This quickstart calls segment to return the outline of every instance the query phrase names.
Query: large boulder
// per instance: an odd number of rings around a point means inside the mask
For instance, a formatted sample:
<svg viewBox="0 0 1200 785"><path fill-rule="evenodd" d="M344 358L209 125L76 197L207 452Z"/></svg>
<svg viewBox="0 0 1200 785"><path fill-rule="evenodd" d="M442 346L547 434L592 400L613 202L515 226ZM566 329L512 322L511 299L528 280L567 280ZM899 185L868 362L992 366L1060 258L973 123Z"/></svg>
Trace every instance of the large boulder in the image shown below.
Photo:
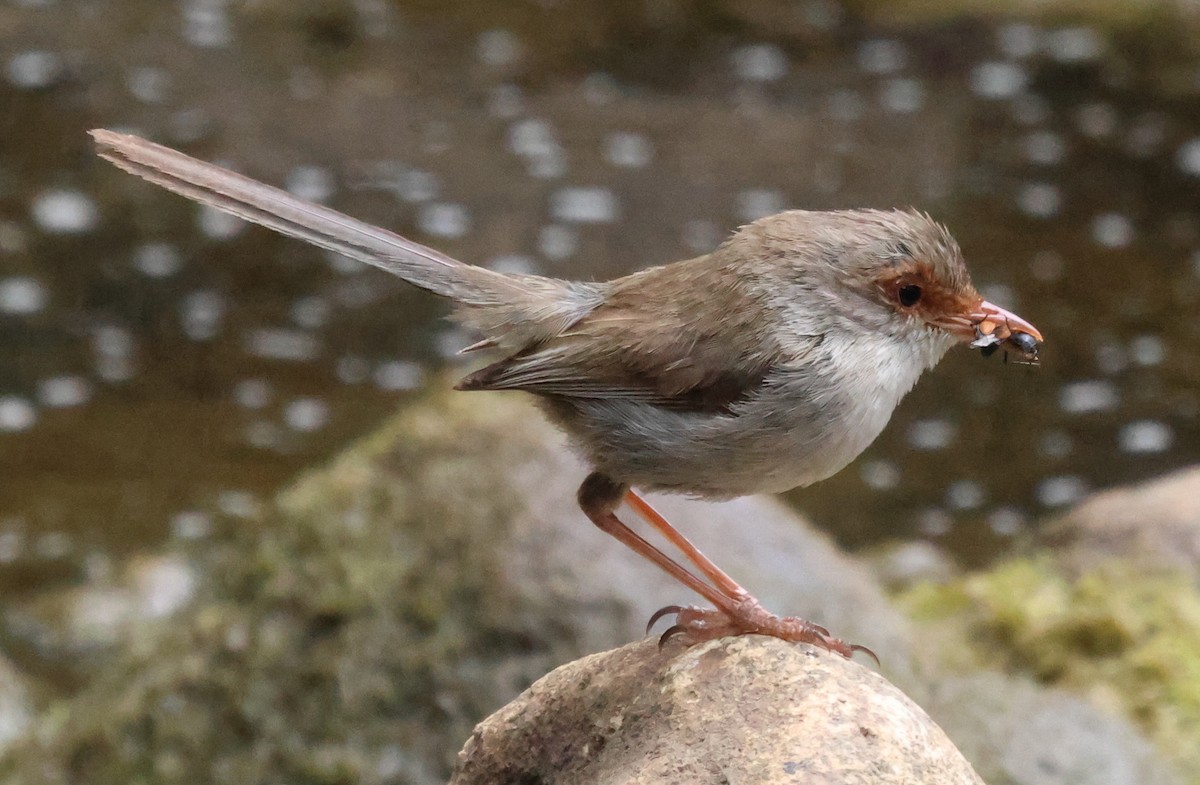
<svg viewBox="0 0 1200 785"><path fill-rule="evenodd" d="M873 671L828 652L759 636L712 641L686 650L670 643L660 651L653 642L643 642L571 662L541 679L510 704L480 724L461 753L451 785L558 785L723 785L742 782L763 785L803 782L908 785L983 785L973 769L930 717L893 685Z"/></svg>

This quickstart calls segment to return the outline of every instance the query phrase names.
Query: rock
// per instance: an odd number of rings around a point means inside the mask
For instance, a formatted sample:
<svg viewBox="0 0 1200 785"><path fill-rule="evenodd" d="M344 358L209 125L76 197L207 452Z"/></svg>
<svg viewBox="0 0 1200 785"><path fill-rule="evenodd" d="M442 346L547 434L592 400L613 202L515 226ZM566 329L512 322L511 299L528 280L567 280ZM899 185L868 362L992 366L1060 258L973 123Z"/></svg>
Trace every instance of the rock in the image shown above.
<svg viewBox="0 0 1200 785"><path fill-rule="evenodd" d="M957 677L949 672L921 698L932 714L946 727L990 782L1118 782L1117 774L1132 776L1130 781L1167 782L1173 766L1183 781L1200 782L1200 749L1194 744L1200 723L1200 587L1186 574L1157 571L1150 573L1113 559L1087 572L1075 575L1046 554L1015 558L943 585L928 584L913 589L901 599L918 620L927 620L921 632L928 645L948 653L958 674L978 673L981 668L1026 675L1037 681L1045 695L1034 701L1020 678L1012 678L966 712L962 696L948 699L939 693ZM1048 764L1023 768L1024 776L1015 777L1009 748ZM1090 700L1091 716L1072 703L1063 703L1064 690ZM1147 769L1147 746L1139 735L1152 741L1156 763ZM1041 720L1036 735L1025 730L1039 716L1052 716L1054 721Z"/></svg>
<svg viewBox="0 0 1200 785"><path fill-rule="evenodd" d="M216 521L209 538L180 545L199 576L193 600L165 622L134 621L92 682L56 719L48 718L0 771L23 783L229 782L286 783L327 779L365 783L444 783L456 752L475 724L555 666L583 655L644 638L645 619L662 604L693 601L685 589L593 527L575 505L575 490L587 472L523 396L441 394L405 410L329 465L301 477L260 520ZM773 499L747 499L716 505L664 497L654 503L773 609L808 616L881 653L891 676L912 681L908 626L866 571Z"/></svg>
<svg viewBox="0 0 1200 785"><path fill-rule="evenodd" d="M643 642L571 662L538 681L517 699L479 725L461 753L450 785L514 785L518 783L644 785L714 785L729 783L873 783L937 785L982 782L965 759L924 711L878 674L828 652L757 636L713 641L687 649L669 645L660 651L653 642Z"/></svg>
<svg viewBox="0 0 1200 785"><path fill-rule="evenodd" d="M24 785L214 783L356 782L366 785L444 783L456 753L474 725L560 663L643 638L645 619L662 604L692 600L684 589L590 525L574 503L575 490L586 471L524 397L440 393L414 404L328 465L304 475L255 519L214 520L209 537L179 544L166 569L124 571L120 599L116 640L101 635L105 656L88 673L89 687L34 722L33 732L0 763L0 779ZM1024 668L1021 649L996 635L996 625L964 623L944 636L926 623L917 638L869 572L773 499L747 499L715 505L664 497L654 502L703 548L774 610L807 616L880 653L888 679L941 714L935 691L956 663L970 675L981 666ZM1148 650L1152 669L1125 671L1152 688L1136 707L1171 706L1191 682L1164 668L1178 650ZM1003 750L1024 742L1039 759L1056 749L1083 756L1087 748L1068 743L1077 730L1066 723L997 742ZM1022 734L1019 723L983 727L946 710L948 734L970 750L988 748L972 735ZM1005 596L1024 604L1041 574L1002 580L983 596L999 609ZM939 587L950 604L929 606L955 620L985 600L963 595L961 579ZM976 763L985 779L1010 783L1003 763L985 756ZM1073 651L1048 645L1071 637L1068 624L1033 652ZM1038 640L1038 625L1021 623L1018 641ZM1187 631L1186 615L1149 618ZM1186 637L1146 639L1187 645ZM1188 718L1170 710L1152 716ZM1113 756L1133 749L1113 744Z"/></svg>
<svg viewBox="0 0 1200 785"><path fill-rule="evenodd" d="M1005 675L991 671L962 675L943 674L922 705L945 727L951 728L963 754L995 785L1168 785L1180 780L1156 751L1124 717L1105 711L1062 689L1048 689L1026 677Z"/></svg>
<svg viewBox="0 0 1200 785"><path fill-rule="evenodd" d="M1101 562L1115 558L1133 562L1145 571L1182 570L1200 581L1200 468L1191 468L1135 486L1114 489L1094 495L1046 528L1044 541L1058 551L1059 559L1077 573L1091 569Z"/></svg>

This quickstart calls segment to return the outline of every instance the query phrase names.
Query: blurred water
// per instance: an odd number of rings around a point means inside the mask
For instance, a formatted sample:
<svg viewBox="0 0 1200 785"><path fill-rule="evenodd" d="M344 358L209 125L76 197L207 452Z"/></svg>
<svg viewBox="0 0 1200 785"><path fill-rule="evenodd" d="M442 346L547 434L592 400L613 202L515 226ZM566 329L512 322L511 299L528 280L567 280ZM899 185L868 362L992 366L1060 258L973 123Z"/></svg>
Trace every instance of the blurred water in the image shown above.
<svg viewBox="0 0 1200 785"><path fill-rule="evenodd" d="M1195 460L1200 443L1196 305L1199 293L1200 64L1181 48L1092 26L961 20L891 28L862 20L829 0L794 3L763 19L731 2L694 15L681 4L552 4L269 2L245 6L207 1L59 0L0 8L0 545L0 585L14 591L80 572L88 557L206 533L209 510L249 510L287 479L345 444L438 376L427 374L471 339L441 322L442 306L379 273L193 206L114 171L92 156L84 132L95 125L132 129L398 230L467 260L501 269L601 278L707 251L737 224L786 207L919 206L947 223L962 243L980 289L1037 324L1047 337L1043 368L1032 369L957 351L910 396L878 444L840 476L791 498L850 544L912 535L934 538L966 562L987 560L1034 521L1091 489L1150 476Z"/></svg>

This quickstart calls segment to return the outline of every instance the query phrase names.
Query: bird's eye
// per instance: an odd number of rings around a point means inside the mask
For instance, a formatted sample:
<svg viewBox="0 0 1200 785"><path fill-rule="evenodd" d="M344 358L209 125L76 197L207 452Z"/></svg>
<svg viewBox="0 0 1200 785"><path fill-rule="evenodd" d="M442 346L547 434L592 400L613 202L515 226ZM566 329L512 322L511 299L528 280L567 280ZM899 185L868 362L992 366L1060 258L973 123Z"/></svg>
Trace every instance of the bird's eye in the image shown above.
<svg viewBox="0 0 1200 785"><path fill-rule="evenodd" d="M922 295L922 290L920 286L913 284L908 284L900 287L897 292L897 297L901 305L905 307L913 307L918 303Z"/></svg>

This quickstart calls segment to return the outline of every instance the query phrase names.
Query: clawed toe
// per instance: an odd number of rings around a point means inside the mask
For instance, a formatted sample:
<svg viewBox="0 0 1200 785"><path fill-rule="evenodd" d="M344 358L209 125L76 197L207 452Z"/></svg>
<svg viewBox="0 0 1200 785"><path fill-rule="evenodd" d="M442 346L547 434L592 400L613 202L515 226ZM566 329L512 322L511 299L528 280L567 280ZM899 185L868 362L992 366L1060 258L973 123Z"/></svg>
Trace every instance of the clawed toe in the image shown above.
<svg viewBox="0 0 1200 785"><path fill-rule="evenodd" d="M647 623L645 632L648 635L657 621L666 616L673 614L677 615L685 610L684 606L674 605L668 605L655 612L650 618Z"/></svg>
<svg viewBox="0 0 1200 785"><path fill-rule="evenodd" d="M660 609L651 616L646 628L648 634L655 623L667 616L675 615L675 623L662 633L658 641L659 649L677 638L687 647L708 640L750 634L767 635L791 642L808 643L850 659L855 652L863 652L879 665L880 661L877 655L866 646L851 644L833 636L822 626L797 617L779 617L767 612L754 602L738 608L740 612L736 617L720 610L688 606L670 605Z"/></svg>

